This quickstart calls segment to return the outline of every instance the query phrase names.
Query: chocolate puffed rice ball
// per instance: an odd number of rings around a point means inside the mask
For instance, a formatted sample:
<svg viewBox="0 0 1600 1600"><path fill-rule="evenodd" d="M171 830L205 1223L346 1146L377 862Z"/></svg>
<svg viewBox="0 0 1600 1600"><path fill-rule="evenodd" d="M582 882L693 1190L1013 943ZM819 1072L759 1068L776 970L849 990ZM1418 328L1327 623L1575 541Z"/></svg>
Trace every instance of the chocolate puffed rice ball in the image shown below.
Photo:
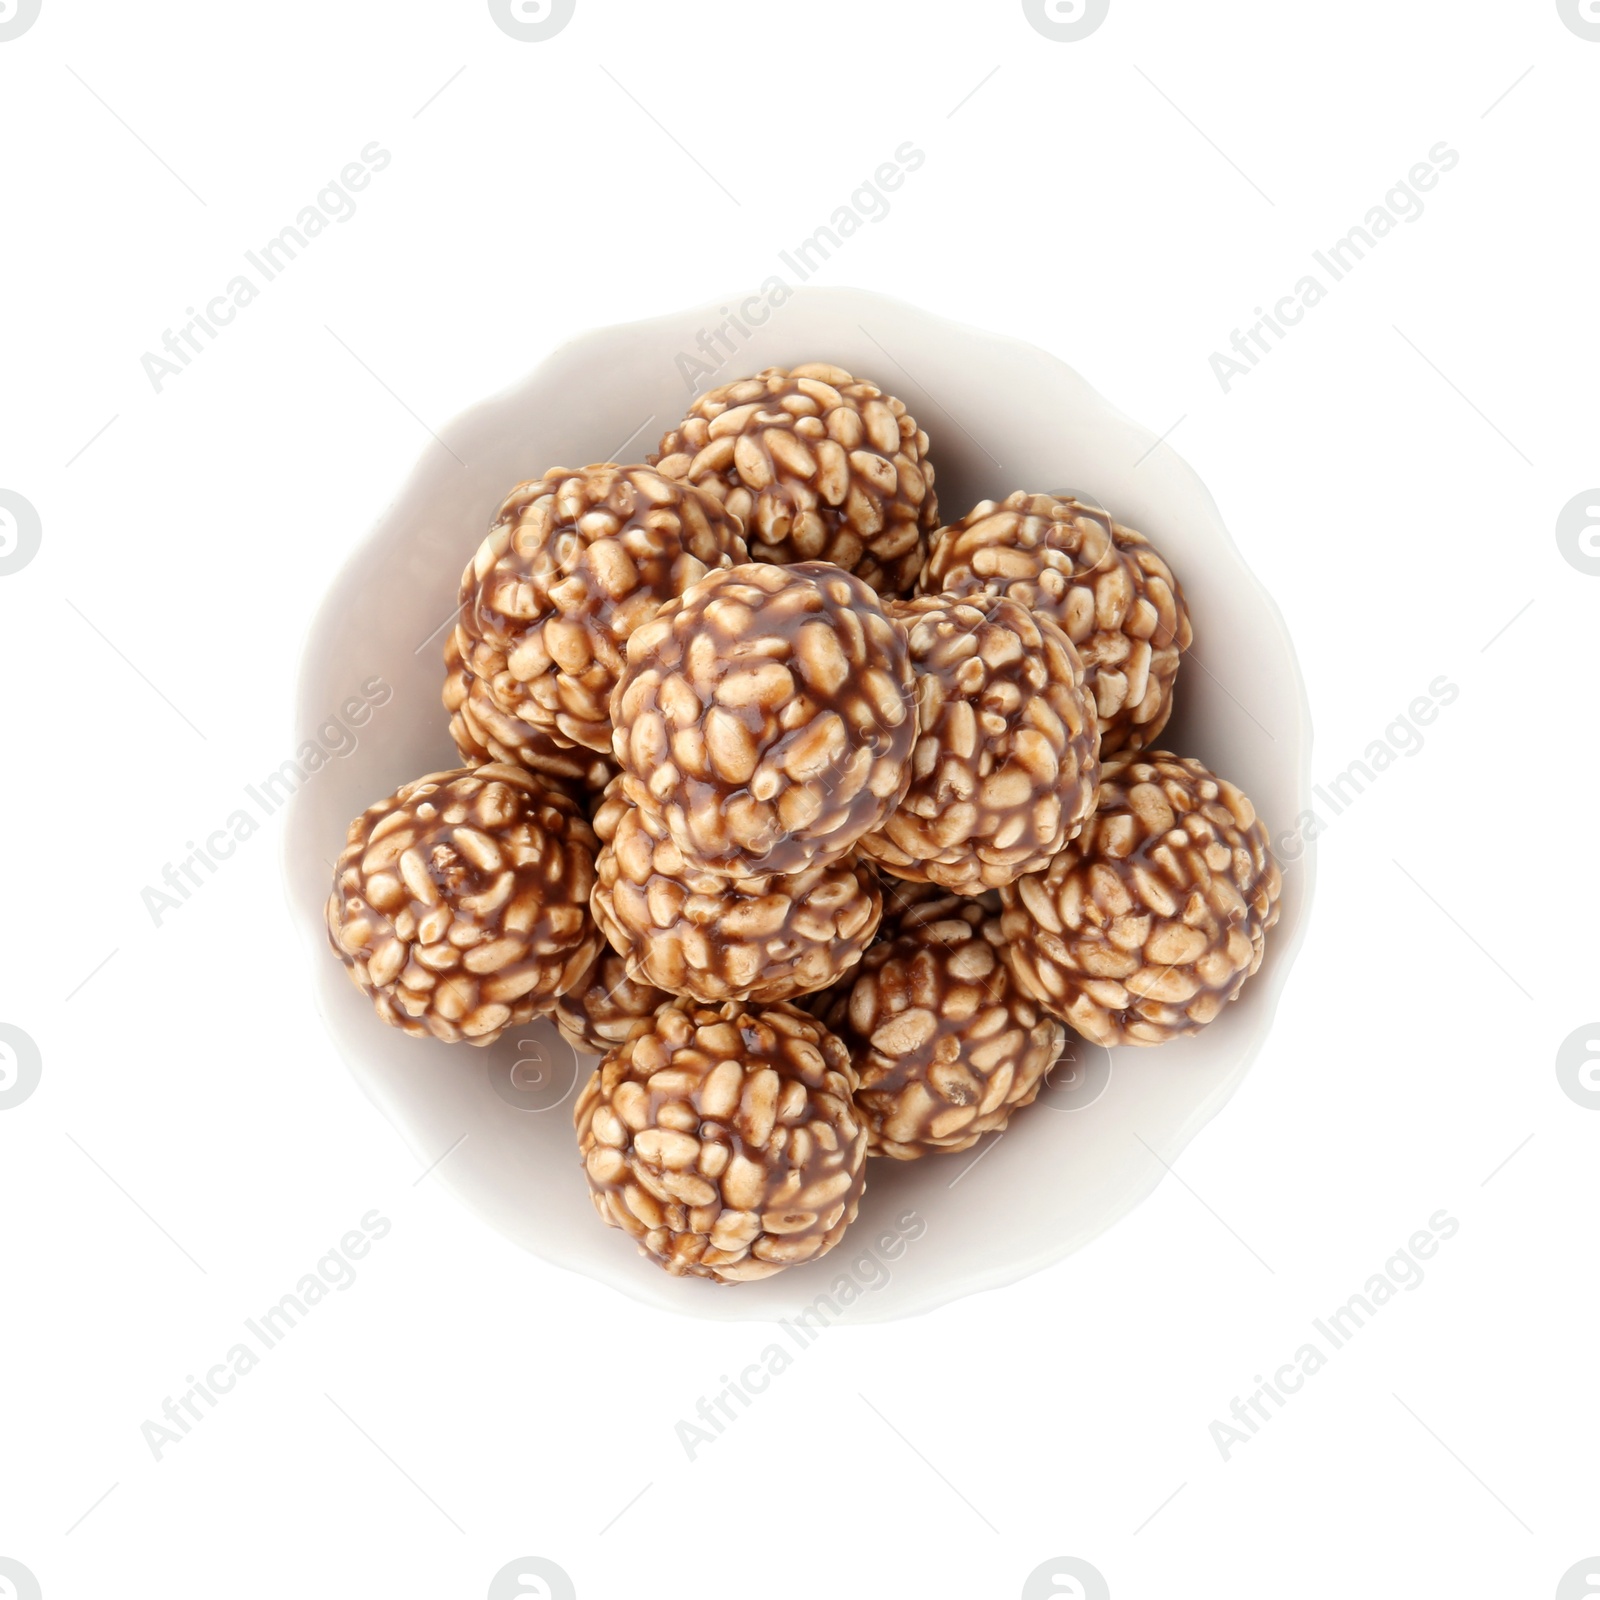
<svg viewBox="0 0 1600 1600"><path fill-rule="evenodd" d="M864 833L878 829L906 792L916 731L915 693L906 637L862 580L828 563L810 562L787 566L752 564L710 574L633 633L611 708L622 791L678 847L688 868L739 877L798 872L844 858Z"/></svg>
<svg viewBox="0 0 1600 1600"><path fill-rule="evenodd" d="M411 1035L484 1045L543 1012L593 963L602 943L587 907L594 880L595 837L572 799L518 767L491 765L430 774L404 786L354 819L337 865L325 916L333 948L383 1020Z"/></svg>
<svg viewBox="0 0 1600 1600"><path fill-rule="evenodd" d="M1187 606L1171 568L1143 535L1114 521L1107 512L1066 496L1015 492L999 502L983 501L956 523L937 532L917 592L966 596L983 593L1012 598L1031 612L1055 620L1077 649L1088 677L1100 722L1102 759L1147 748L1168 722L1181 654L1193 640Z"/></svg>
<svg viewBox="0 0 1600 1600"><path fill-rule="evenodd" d="M854 572L882 595L910 594L938 520L927 437L900 401L832 364L810 363L787 370L770 367L754 377L716 388L696 400L684 421L662 438L656 460L661 471L705 488L742 521L752 559L780 563L826 560Z"/></svg>
<svg viewBox="0 0 1600 1600"><path fill-rule="evenodd" d="M641 982L709 1004L742 999L764 1004L819 990L837 981L860 957L878 928L883 898L871 869L854 861L810 866L794 874L735 879L690 869L671 840L652 836L638 808L630 808L616 825L613 838L600 852L591 904L598 925L614 949L626 957L627 971Z"/></svg>
<svg viewBox="0 0 1600 1600"><path fill-rule="evenodd" d="M605 948L589 969L556 1001L551 1016L564 1039L576 1049L599 1056L626 1041L635 1026L652 1015L659 1006L673 997L661 990L635 981L628 973L624 958Z"/></svg>
<svg viewBox="0 0 1600 1600"><path fill-rule="evenodd" d="M520 765L577 797L604 789L617 772L614 764L605 756L580 746L566 747L520 718L501 710L483 684L463 667L458 636L452 631L445 646L446 678L441 699L449 715L449 732L464 763L470 766L498 763Z"/></svg>
<svg viewBox="0 0 1600 1600"><path fill-rule="evenodd" d="M1195 760L1153 752L1106 764L1095 816L1046 869L1002 889L1002 927L1012 968L1022 986L1087 1039L1102 1046L1156 1044L1201 1030L1233 999L1262 962L1265 934L1278 919L1281 878L1265 829L1245 795Z"/></svg>
<svg viewBox="0 0 1600 1600"><path fill-rule="evenodd" d="M855 1081L844 1046L814 1019L784 1003L758 1010L733 1002L714 1009L683 999L664 1006L624 1044L606 1056L580 1094L574 1111L579 1149L601 1219L635 1237L641 1250L670 1273L736 1282L759 1278L823 1255L835 1245L856 1214L864 1185L866 1134L850 1098Z"/></svg>
<svg viewBox="0 0 1600 1600"><path fill-rule="evenodd" d="M918 694L918 738L911 761L913 777L906 796L878 832L863 836L858 849L889 873L937 884L969 897L1043 867L1080 828L1093 809L1099 774L1099 723L1077 651L1047 617L1032 615L1015 601L981 594L962 599L941 595L888 604L886 610L907 629Z"/></svg>
<svg viewBox="0 0 1600 1600"><path fill-rule="evenodd" d="M739 524L711 496L648 467L601 464L574 471L558 468L512 490L462 578L457 639L462 662L500 709L560 743L606 753L610 747L609 697L623 665L623 648L634 629L708 571L746 560Z"/></svg>
<svg viewBox="0 0 1600 1600"><path fill-rule="evenodd" d="M868 951L856 972L832 990L817 1014L846 1044L859 1081L854 1100L868 1128L869 1153L904 1159L967 1149L985 1133L1005 1127L1012 1113L1032 1103L1065 1044L1066 1030L1018 985L1002 957L1000 924L975 901L949 895L909 905Z"/></svg>

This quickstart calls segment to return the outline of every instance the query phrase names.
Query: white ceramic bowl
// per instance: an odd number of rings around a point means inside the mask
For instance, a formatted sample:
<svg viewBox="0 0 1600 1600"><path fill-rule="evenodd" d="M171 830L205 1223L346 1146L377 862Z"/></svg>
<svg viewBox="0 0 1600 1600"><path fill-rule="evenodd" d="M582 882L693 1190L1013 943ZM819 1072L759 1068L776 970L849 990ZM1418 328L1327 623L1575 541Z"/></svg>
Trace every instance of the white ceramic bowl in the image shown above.
<svg viewBox="0 0 1600 1600"><path fill-rule="evenodd" d="M860 1220L829 1258L737 1288L668 1277L593 1213L569 1118L578 1080L593 1068L544 1023L484 1050L410 1039L381 1024L328 949L321 918L347 820L409 778L457 764L440 705L441 647L461 572L509 487L554 465L642 459L691 399L682 359L722 318L721 303L594 332L561 347L526 378L443 428L375 528L344 564L308 635L298 694L299 736L310 737L374 676L394 691L360 731L359 748L318 772L295 799L285 836L287 882L322 1014L353 1075L426 1167L473 1212L533 1254L659 1307L716 1320L772 1320L830 1294L841 1320L890 1320L1023 1277L1061 1259L1106 1229L1150 1192L1192 1137L1229 1098L1262 1045L1304 928L1314 865L1309 852L1286 866L1282 913L1257 976L1204 1034L1156 1049L1115 1051L1105 1092L1079 1110L1041 1102L969 1152L910 1163L873 1160ZM1241 560L1204 485L1174 452L1115 410L1060 360L1021 342L959 325L879 295L846 289L799 289L700 389L774 365L826 359L897 393L930 434L944 521L1014 489L1079 491L1149 535L1179 574L1193 613L1196 642L1177 679L1177 712L1161 743L1209 764L1245 789L1277 837L1309 803L1310 716L1293 647L1276 607ZM842 1271L860 1292L831 1293ZM903 1237L863 1257L886 1233Z"/></svg>

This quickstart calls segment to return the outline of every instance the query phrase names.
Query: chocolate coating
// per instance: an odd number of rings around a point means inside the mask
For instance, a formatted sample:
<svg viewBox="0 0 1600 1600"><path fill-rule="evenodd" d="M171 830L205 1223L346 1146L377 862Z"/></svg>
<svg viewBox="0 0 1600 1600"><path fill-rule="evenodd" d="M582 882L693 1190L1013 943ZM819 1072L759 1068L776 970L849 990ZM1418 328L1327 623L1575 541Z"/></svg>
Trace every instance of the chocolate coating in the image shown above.
<svg viewBox="0 0 1600 1600"><path fill-rule="evenodd" d="M656 1009L672 997L660 989L636 982L628 974L624 960L610 949L604 949L587 971L556 1001L551 1016L563 1038L576 1049L601 1056L626 1040L636 1025L653 1014Z"/></svg>
<svg viewBox="0 0 1600 1600"><path fill-rule="evenodd" d="M577 797L603 789L617 771L610 759L580 746L568 747L558 743L545 732L500 709L484 685L463 667L458 636L452 631L445 645L446 678L441 699L450 715L449 731L463 761L470 766L498 763L524 766L548 783L553 783Z"/></svg>
<svg viewBox="0 0 1600 1600"><path fill-rule="evenodd" d="M502 709L561 744L579 745L603 754L610 748L609 697L623 663L623 648L634 629L708 571L747 559L739 524L712 497L647 467L601 464L574 471L558 467L512 491L462 578L457 638L463 664Z"/></svg>
<svg viewBox="0 0 1600 1600"><path fill-rule="evenodd" d="M1012 968L1024 988L1086 1038L1101 1045L1146 1045L1197 1032L1231 1001L1262 962L1265 934L1277 920L1282 877L1269 849L1267 830L1244 794L1194 760L1154 751L1106 764L1097 811L1083 832L1042 871L1002 888L1002 927Z"/></svg>
<svg viewBox="0 0 1600 1600"><path fill-rule="evenodd" d="M859 1080L854 1100L868 1130L869 1153L903 1159L967 1149L985 1133L1004 1127L1013 1112L1032 1103L1065 1042L1066 1030L1018 985L1002 957L1000 924L975 901L948 895L907 906L846 980L834 988L818 1014L846 1044Z"/></svg>
<svg viewBox="0 0 1600 1600"><path fill-rule="evenodd" d="M716 388L696 400L682 423L662 438L656 460L661 471L695 484L717 497L743 524L753 560L783 563L824 559L850 570L883 595L910 593L925 557L928 536L938 525L928 438L898 399L828 363L810 363L790 369L769 368L754 377Z"/></svg>
<svg viewBox="0 0 1600 1600"><path fill-rule="evenodd" d="M753 564L711 573L631 635L626 666L613 697L614 755L622 769L622 790L678 847L688 867L736 877L794 872L844 858L863 834L879 827L905 794L916 728L914 687L904 630L888 618L866 583L834 566L818 562L783 567Z"/></svg>
<svg viewBox="0 0 1600 1600"><path fill-rule="evenodd" d="M1102 760L1149 747L1169 719L1181 652L1190 647L1192 631L1181 589L1169 566L1143 535L1114 521L1107 512L1066 496L1015 492L999 502L985 501L936 536L919 582L919 594L1001 594L1056 622L1076 647L1086 671L1100 721Z"/></svg>
<svg viewBox="0 0 1600 1600"><path fill-rule="evenodd" d="M669 1273L736 1282L759 1278L827 1253L856 1215L864 1184L866 1134L849 1099L855 1081L844 1046L811 1017L783 1003L759 1011L734 1002L713 1009L682 1000L664 1006L624 1044L607 1055L581 1092L574 1111L579 1147L597 1211L605 1222L626 1232Z"/></svg>
<svg viewBox="0 0 1600 1600"><path fill-rule="evenodd" d="M590 966L602 946L587 908L594 879L595 837L572 799L518 767L492 765L431 774L407 784L351 822L325 915L333 948L383 1020L413 1036L485 1044L543 1012Z"/></svg>
<svg viewBox="0 0 1600 1600"><path fill-rule="evenodd" d="M652 836L637 808L628 808L597 860L597 879L591 902L597 923L614 949L626 956L628 971L642 982L710 1004L734 999L767 1003L818 990L836 981L862 955L878 926L883 901L874 873L852 861L811 866L795 874L736 879L691 870L670 840Z"/></svg>
<svg viewBox="0 0 1600 1600"><path fill-rule="evenodd" d="M878 832L862 837L859 849L889 873L929 881L968 896L1043 867L1092 812L1099 775L1099 722L1076 651L1057 626L1008 599L978 594L962 600L941 595L888 604L889 615L906 626L917 683L919 732L911 763L913 776L906 796Z"/></svg>

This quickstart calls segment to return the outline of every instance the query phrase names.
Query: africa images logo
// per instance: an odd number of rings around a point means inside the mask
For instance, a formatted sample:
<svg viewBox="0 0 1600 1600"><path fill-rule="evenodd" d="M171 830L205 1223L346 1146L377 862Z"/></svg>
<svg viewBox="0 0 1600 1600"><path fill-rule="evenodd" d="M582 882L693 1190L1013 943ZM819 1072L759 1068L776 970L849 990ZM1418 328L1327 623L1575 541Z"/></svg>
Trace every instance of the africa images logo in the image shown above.
<svg viewBox="0 0 1600 1600"><path fill-rule="evenodd" d="M42 1061L39 1047L24 1030L8 1023L0 1023L0 1111L10 1110L24 1103L38 1087L42 1074Z"/></svg>
<svg viewBox="0 0 1600 1600"><path fill-rule="evenodd" d="M1591 576L1600 575L1600 487L1579 493L1566 503L1558 515L1556 525L1556 539L1561 555L1576 571Z"/></svg>
<svg viewBox="0 0 1600 1600"><path fill-rule="evenodd" d="M575 1587L565 1570L555 1563L541 1557L528 1556L514 1559L496 1573L489 1586L487 1600L576 1600Z"/></svg>
<svg viewBox="0 0 1600 1600"><path fill-rule="evenodd" d="M36 557L42 542L42 525L38 512L26 498L12 490L0 489L0 577L10 576L24 569Z"/></svg>
<svg viewBox="0 0 1600 1600"><path fill-rule="evenodd" d="M1109 1600L1109 1587L1101 1573L1089 1563L1078 1558L1062 1556L1045 1561L1031 1572L1023 1585L1022 1600L1094 1600Z"/></svg>
<svg viewBox="0 0 1600 1600"><path fill-rule="evenodd" d="M0 0L0 44L17 39L27 32L39 18L42 0Z"/></svg>
<svg viewBox="0 0 1600 1600"><path fill-rule="evenodd" d="M1030 25L1044 37L1054 42L1077 42L1094 33L1106 20L1110 9L1110 0L1023 0L1023 11Z"/></svg>
<svg viewBox="0 0 1600 1600"><path fill-rule="evenodd" d="M1565 1038L1558 1050L1556 1060L1556 1072L1562 1090L1576 1104L1586 1109L1600 1109L1600 1023L1590 1023L1579 1027Z"/></svg>
<svg viewBox="0 0 1600 1600"><path fill-rule="evenodd" d="M577 0L488 0L488 9L496 25L511 38L520 42L543 42L560 33L572 21Z"/></svg>
<svg viewBox="0 0 1600 1600"><path fill-rule="evenodd" d="M1600 0L1556 0L1556 7L1561 19L1570 31L1579 38L1591 42L1600 42Z"/></svg>

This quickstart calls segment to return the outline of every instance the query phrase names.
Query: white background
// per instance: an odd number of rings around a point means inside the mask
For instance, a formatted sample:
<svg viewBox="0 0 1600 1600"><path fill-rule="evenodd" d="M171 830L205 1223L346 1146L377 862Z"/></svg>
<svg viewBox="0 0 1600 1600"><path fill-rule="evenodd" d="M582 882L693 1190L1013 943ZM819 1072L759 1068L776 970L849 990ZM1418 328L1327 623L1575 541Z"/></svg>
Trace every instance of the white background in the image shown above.
<svg viewBox="0 0 1600 1600"><path fill-rule="evenodd" d="M1560 508L1597 482L1594 112L1600 55L1547 1L1318 7L1125 0L1081 43L1046 40L1015 4L585 0L556 39L516 43L480 3L241 7L45 2L37 24L0 48L0 484L38 508L40 553L0 582L4 755L0 1018L38 1042L42 1083L0 1122L0 1554L31 1569L44 1596L480 1595L515 1556L558 1562L579 1595L1015 1595L1048 1557L1091 1561L1116 1596L1552 1595L1572 1564L1597 1554L1594 1189L1600 1114L1561 1092L1557 1046L1595 1017L1593 637L1600 580L1561 558ZM907 1323L832 1331L693 1462L673 1430L768 1342L759 1329L667 1318L514 1252L441 1194L355 1088L320 1028L279 887L275 822L157 929L139 896L286 754L300 635L331 574L438 428L576 332L755 286L908 139L928 160L815 279L882 289L1055 352L1194 462L1296 635L1316 714L1318 778L1336 776L1442 673L1460 697L1324 834L1312 926L1266 1050L1240 1092L1147 1203L1085 1252L1030 1280ZM393 1223L359 1271L157 1463L140 1429L374 1207ZM393 159L330 229L159 394L140 362L373 140ZM1260 1433L1224 1460L1209 1430L1442 1208L1458 1233ZM1229 394L1208 361L1444 140L1460 164Z"/></svg>

